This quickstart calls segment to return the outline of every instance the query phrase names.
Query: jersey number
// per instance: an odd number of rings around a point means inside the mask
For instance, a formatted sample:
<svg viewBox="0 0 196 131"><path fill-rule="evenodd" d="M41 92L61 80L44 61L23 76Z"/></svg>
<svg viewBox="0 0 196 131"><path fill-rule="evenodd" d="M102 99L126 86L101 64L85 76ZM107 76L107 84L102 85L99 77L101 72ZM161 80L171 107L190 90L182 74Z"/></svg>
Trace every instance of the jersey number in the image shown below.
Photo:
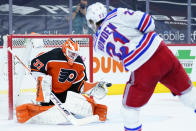
<svg viewBox="0 0 196 131"><path fill-rule="evenodd" d="M133 15L134 13L135 12L130 12L130 10L128 10L123 13L126 14Z"/></svg>
<svg viewBox="0 0 196 131"><path fill-rule="evenodd" d="M37 61L32 64L39 70L45 65L38 59L35 60Z"/></svg>
<svg viewBox="0 0 196 131"><path fill-rule="evenodd" d="M123 60L126 55L127 57L127 55L129 52L129 48L127 46L123 46L119 48L120 52L116 52L116 48L114 43L110 42L108 42L106 46L106 51L111 57L116 56L121 60ZM113 28L113 38L115 42L119 42L124 45L125 44L129 42L129 39L128 39L116 30L118 28L116 27L112 24L110 23L109 25L112 30Z"/></svg>

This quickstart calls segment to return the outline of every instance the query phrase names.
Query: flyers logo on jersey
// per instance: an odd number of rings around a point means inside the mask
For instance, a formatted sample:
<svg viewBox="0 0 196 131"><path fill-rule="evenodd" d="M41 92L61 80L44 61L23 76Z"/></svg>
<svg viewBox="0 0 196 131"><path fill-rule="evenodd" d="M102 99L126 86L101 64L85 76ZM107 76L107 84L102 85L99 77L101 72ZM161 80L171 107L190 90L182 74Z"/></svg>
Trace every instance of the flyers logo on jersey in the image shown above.
<svg viewBox="0 0 196 131"><path fill-rule="evenodd" d="M64 83L66 80L70 82L74 81L76 79L77 73L73 70L64 69L60 69L60 71L58 81L62 83Z"/></svg>

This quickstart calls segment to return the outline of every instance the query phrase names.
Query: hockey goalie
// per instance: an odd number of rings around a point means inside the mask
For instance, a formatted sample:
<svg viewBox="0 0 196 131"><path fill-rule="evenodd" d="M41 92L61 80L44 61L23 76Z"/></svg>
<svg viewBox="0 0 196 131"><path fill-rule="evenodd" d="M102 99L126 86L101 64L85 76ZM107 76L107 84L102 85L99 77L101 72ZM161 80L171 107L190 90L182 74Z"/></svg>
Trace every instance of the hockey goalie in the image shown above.
<svg viewBox="0 0 196 131"><path fill-rule="evenodd" d="M81 57L78 52L79 48L78 44L69 39L62 45L62 48L56 48L50 51L40 55L35 58L31 61L31 72L37 83L36 103L29 103L20 105L16 107L16 116L19 123L28 123L51 124L61 124L70 123L65 116L63 116L55 104L51 101L50 96L51 92L60 100L62 104L61 106L73 114L75 117L82 118L94 115L98 115L100 121L105 121L107 116L107 105L97 104L93 98L102 99L107 93L107 87L112 85L102 81L94 83L87 82L86 68Z"/></svg>

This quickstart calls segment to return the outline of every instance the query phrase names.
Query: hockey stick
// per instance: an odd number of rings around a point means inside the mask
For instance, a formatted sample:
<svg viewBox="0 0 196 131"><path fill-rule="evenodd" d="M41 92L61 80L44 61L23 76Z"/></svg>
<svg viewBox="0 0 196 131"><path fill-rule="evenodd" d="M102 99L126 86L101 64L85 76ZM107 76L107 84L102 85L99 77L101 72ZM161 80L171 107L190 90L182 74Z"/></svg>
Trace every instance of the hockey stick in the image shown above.
<svg viewBox="0 0 196 131"><path fill-rule="evenodd" d="M88 124L90 123L99 121L99 117L98 115L94 115L90 116L80 119L75 118L74 115L70 114L72 113L66 109L62 106L62 102L51 92L50 97L50 99L55 105L67 120L69 120L71 124L79 126L79 125L83 125ZM27 68L27 70L34 79L34 77L32 75L31 71L30 70L23 62L15 53L15 52L12 51L10 47L7 48L10 53L15 57L17 58L17 59L26 70Z"/></svg>
<svg viewBox="0 0 196 131"><path fill-rule="evenodd" d="M51 91L50 99L55 105L59 105L57 106L64 116L74 125L79 125L77 126L82 125L88 124L90 123L99 121L99 117L98 115L94 115L90 116L80 119L75 118L71 113L72 112L70 112L63 107L61 102Z"/></svg>

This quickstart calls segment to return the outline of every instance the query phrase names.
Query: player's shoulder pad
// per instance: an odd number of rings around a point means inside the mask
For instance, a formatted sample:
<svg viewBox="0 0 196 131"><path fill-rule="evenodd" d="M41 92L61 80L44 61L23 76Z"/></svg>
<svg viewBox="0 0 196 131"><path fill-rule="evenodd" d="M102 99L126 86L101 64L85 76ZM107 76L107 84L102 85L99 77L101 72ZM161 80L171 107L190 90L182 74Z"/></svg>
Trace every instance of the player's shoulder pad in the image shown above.
<svg viewBox="0 0 196 131"><path fill-rule="evenodd" d="M81 56L79 55L76 59L75 61L83 64L84 66L84 62Z"/></svg>
<svg viewBox="0 0 196 131"><path fill-rule="evenodd" d="M57 48L53 49L43 54L43 56L47 57L48 58L54 58L60 56L64 56L63 52L62 52L61 48Z"/></svg>
<svg viewBox="0 0 196 131"><path fill-rule="evenodd" d="M62 49L60 48L56 48L54 49L50 50L52 51L46 52L49 54L58 55L60 55L58 54L63 55Z"/></svg>
<svg viewBox="0 0 196 131"><path fill-rule="evenodd" d="M50 60L53 59L55 59L59 57L60 55L60 57L64 55L63 54L61 50L61 48L57 48L53 49L47 52L42 52L35 57L32 61L36 61L34 60L38 59L45 63Z"/></svg>

